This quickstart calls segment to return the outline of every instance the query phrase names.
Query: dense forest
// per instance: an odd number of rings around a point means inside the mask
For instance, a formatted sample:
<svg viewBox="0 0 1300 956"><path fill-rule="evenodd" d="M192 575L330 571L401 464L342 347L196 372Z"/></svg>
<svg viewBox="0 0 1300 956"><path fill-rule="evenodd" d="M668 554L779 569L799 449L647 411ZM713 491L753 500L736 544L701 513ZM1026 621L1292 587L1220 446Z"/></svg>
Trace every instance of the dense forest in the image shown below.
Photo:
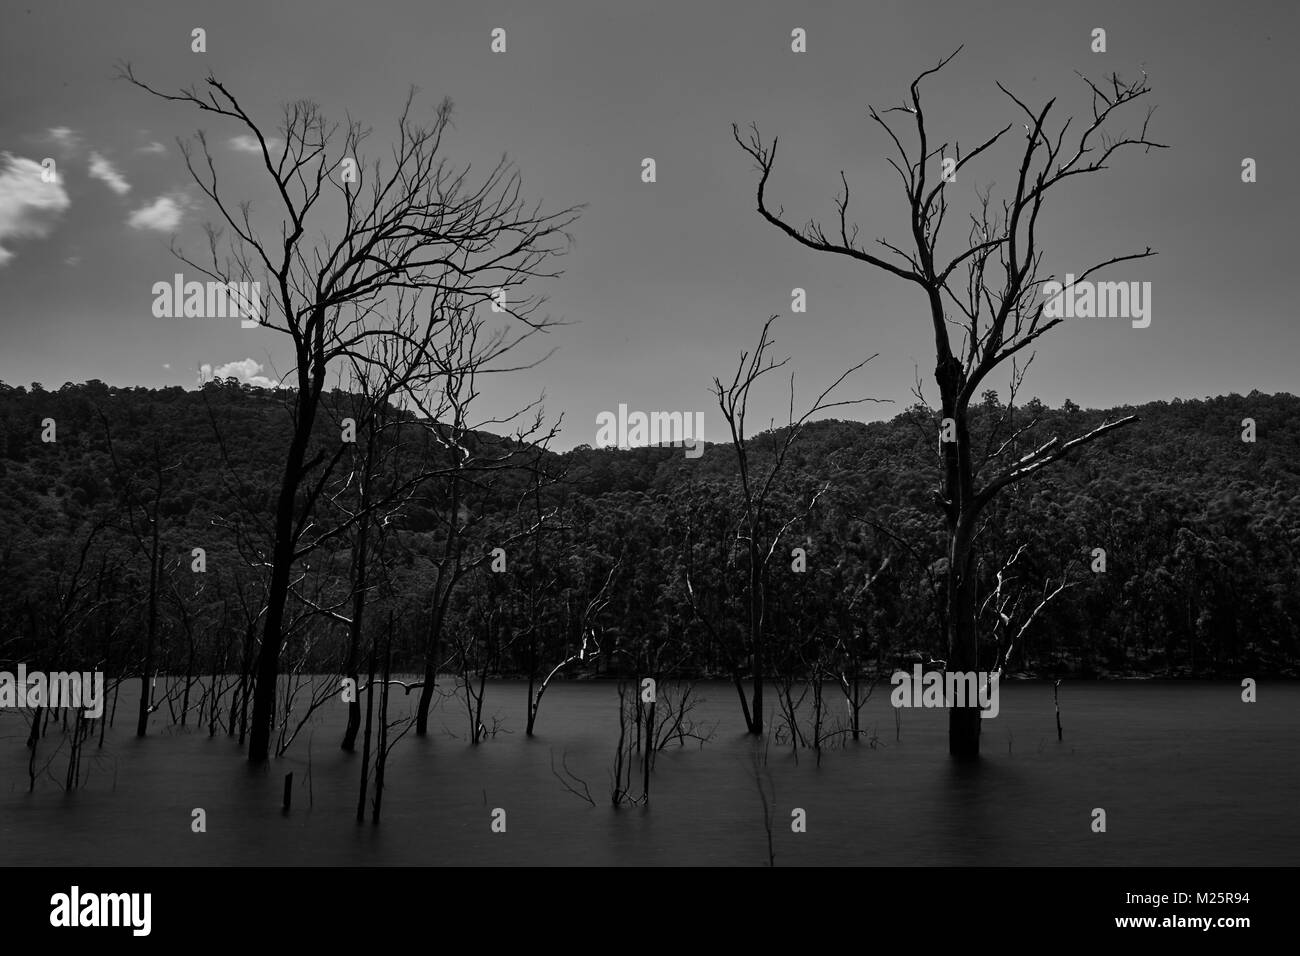
<svg viewBox="0 0 1300 956"><path fill-rule="evenodd" d="M283 674L362 674L376 647L391 671L455 674L470 697L488 676L526 676L543 689L549 675L747 678L745 611L749 582L737 461L732 445L711 443L697 460L673 448L547 450L517 439L471 431L448 443L444 426L391 407L352 436L346 420L358 397L335 391L315 429L314 446L344 456L328 486L303 488L322 530L295 576ZM1300 596L1300 398L1256 393L1101 411L1027 403L1015 409L1028 448L1055 434L1083 432L1110 415L1137 414L1140 422L1084 448L1000 498L980 537L981 655L1013 672L1045 677L1295 675ZM103 670L114 680L161 674L249 682L257 648L277 457L290 427L286 395L227 380L195 389L114 388L97 381L50 390L0 385L0 580L0 665ZM937 418L919 405L886 422L816 421L803 428L774 484L763 533L774 557L763 567L765 661L771 681L865 682L914 661L942 658L944 532L933 503ZM779 428L750 439L751 468L783 445ZM1008 412L991 391L972 416L972 434ZM1255 441L1243 441L1243 419L1255 421Z"/></svg>

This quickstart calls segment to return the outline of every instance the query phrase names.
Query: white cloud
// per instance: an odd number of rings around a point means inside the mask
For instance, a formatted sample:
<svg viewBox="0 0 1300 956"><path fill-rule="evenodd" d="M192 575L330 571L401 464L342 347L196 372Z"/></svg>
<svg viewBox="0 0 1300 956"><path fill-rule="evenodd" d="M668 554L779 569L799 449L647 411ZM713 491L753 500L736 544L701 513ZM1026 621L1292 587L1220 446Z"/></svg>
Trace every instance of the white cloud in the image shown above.
<svg viewBox="0 0 1300 956"><path fill-rule="evenodd" d="M135 229L146 229L161 232L173 232L178 228L182 220L187 203L183 194L173 194L159 197L152 202L131 213L127 220L128 225Z"/></svg>
<svg viewBox="0 0 1300 956"><path fill-rule="evenodd" d="M118 195L125 195L132 188L111 162L97 152L92 151L90 155L89 174L92 178L99 179Z"/></svg>
<svg viewBox="0 0 1300 956"><path fill-rule="evenodd" d="M252 358L247 358L242 360L226 363L215 368L206 362L200 366L200 383L214 379L223 379L234 377L242 383L263 388L275 388L279 386L279 382L262 374L263 366Z"/></svg>
<svg viewBox="0 0 1300 956"><path fill-rule="evenodd" d="M47 183L42 181L42 166L36 161L18 157L5 152L0 154L0 244L15 238L40 238L46 236L61 213L70 206L70 201L59 180ZM0 265L7 263L14 255L0 245Z"/></svg>
<svg viewBox="0 0 1300 956"><path fill-rule="evenodd" d="M162 143L158 141L153 141L143 146L137 148L136 152L150 154L165 154L167 150L166 146Z"/></svg>
<svg viewBox="0 0 1300 956"><path fill-rule="evenodd" d="M57 145L65 153L70 153L78 149L81 143L81 136L68 127L60 127L48 128L46 135L47 139Z"/></svg>
<svg viewBox="0 0 1300 956"><path fill-rule="evenodd" d="M261 146L256 138L249 134L241 134L230 139L227 144L233 151L261 154ZM273 153L279 148L279 141L274 138L266 138L267 149Z"/></svg>
<svg viewBox="0 0 1300 956"><path fill-rule="evenodd" d="M163 363L162 367L167 370L171 370L171 364L169 363Z"/></svg>

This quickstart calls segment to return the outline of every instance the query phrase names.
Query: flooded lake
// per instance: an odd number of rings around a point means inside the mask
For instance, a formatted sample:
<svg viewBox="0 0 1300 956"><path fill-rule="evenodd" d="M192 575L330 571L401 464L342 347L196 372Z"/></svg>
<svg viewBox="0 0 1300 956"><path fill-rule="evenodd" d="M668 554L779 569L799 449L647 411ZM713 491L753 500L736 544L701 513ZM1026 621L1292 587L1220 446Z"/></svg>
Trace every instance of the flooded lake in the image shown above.
<svg viewBox="0 0 1300 956"><path fill-rule="evenodd" d="M611 807L610 784L618 733L616 685L604 682L555 683L545 695L534 739L525 737L525 684L491 681L483 715L496 734L471 747L463 704L446 696L434 712L429 737L401 739L389 759L381 823L355 823L361 757L338 749L347 709L336 701L321 707L285 756L261 770L249 770L234 739L199 728L172 728L165 707L154 715L146 739L134 738L134 682L124 687L102 752L87 744L81 790L63 792L67 742L30 794L25 720L14 710L0 711L0 857L6 865L620 865L767 865L768 845L761 785L768 793L775 865L1295 865L1300 859L1300 684L1262 683L1256 704L1243 703L1237 683L1080 682L1061 685L1062 742L1057 741L1051 682L1008 682L1002 686L1000 716L983 722L983 758L965 765L948 758L944 710L903 709L898 727L883 684L863 710L864 739L826 750L821 760L773 740L756 780L753 739L745 735L735 690L724 683L696 683L700 702L690 716L712 739L670 745L658 755L648 806ZM563 765L590 790L594 806L566 790L551 768ZM62 738L52 724L38 757L42 767ZM293 809L281 811L284 775L294 772ZM415 701L397 693L389 720L406 715ZM206 833L191 832L192 810L206 811ZM1106 833L1092 832L1093 808L1106 811ZM792 811L806 814L806 833L791 832ZM505 833L492 832L493 810L504 809Z"/></svg>

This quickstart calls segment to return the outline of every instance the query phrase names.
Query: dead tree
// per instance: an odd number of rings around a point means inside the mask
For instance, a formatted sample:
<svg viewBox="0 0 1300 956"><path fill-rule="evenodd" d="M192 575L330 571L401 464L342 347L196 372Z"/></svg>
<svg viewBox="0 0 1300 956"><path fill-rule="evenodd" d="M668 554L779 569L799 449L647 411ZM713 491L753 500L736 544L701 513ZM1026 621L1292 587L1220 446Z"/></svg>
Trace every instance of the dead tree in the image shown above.
<svg viewBox="0 0 1300 956"><path fill-rule="evenodd" d="M599 642L596 638L595 622L610 602L610 587L622 564L621 554L613 563L602 585L585 605L578 617L578 646L561 659L534 687L534 678L531 671L528 684L527 717L526 732L529 737L533 736L536 721L542 699L552 680L571 664L595 659L600 652ZM539 513L538 520L540 525L541 518Z"/></svg>
<svg viewBox="0 0 1300 956"><path fill-rule="evenodd" d="M158 641L158 608L164 570L161 540L160 506L165 484L164 475L180 468L180 461L164 467L159 439L154 439L152 510L136 496L134 477L124 472L118 461L112 438L112 431L106 416L100 412L107 444L116 477L121 486L129 533L134 538L140 553L149 559L149 570L146 623L141 671L141 687L137 718L137 738L146 736L149 716L157 707L152 705L152 687L155 655Z"/></svg>
<svg viewBox="0 0 1300 956"><path fill-rule="evenodd" d="M613 766L610 773L611 781L610 786L611 802L616 809L625 804L634 804L639 801L631 795L632 775L635 768L635 759L632 745L628 738L629 708L636 708L636 695L634 690L629 703L626 681L620 680L617 687L618 701L618 722L619 734L616 746Z"/></svg>
<svg viewBox="0 0 1300 956"><path fill-rule="evenodd" d="M342 514L339 523L352 526L349 571L349 594L332 616L346 624L348 636L342 675L360 686L361 647L366 612L372 596L375 563L383 566L386 531L414 497L419 486L437 466L424 461L412 462L403 454L410 443L403 440L403 429L409 430L409 421L392 406L424 371L422 364L395 358L404 351L405 343L372 342L364 359L350 355L356 408L334 409L341 420L348 411L356 415L352 422L362 439L354 444L351 470L330 501ZM353 752L362 719L359 696L351 699L341 749ZM340 610L349 600L351 607L345 617Z"/></svg>
<svg viewBox="0 0 1300 956"><path fill-rule="evenodd" d="M778 544L789 527L805 513L784 519L771 513L769 502L790 450L813 415L832 408L858 404L876 399L829 400L830 393L875 356L853 365L820 393L811 406L797 418L794 413L794 378L790 379L789 417L785 426L779 430L772 428L757 440L747 433L746 420L751 389L763 376L784 366L789 358L776 361L769 354L773 344L769 334L776 315L765 321L756 350L742 353L736 372L729 385L715 377L713 391L729 430L739 472L741 516L736 538L746 557L746 641L744 652L752 685L751 698L747 701L740 683L736 681L747 731L758 736L764 729L763 690L766 677L765 616L767 611L766 574ZM811 510L820 492L807 505Z"/></svg>
<svg viewBox="0 0 1300 956"><path fill-rule="evenodd" d="M912 81L907 103L869 115L888 135L900 158L887 159L902 181L909 210L910 251L885 239L876 240L880 249L865 247L848 218L849 186L843 173L835 202L838 224L829 230L814 221L798 228L770 205L767 192L776 157L777 139L765 144L755 125L747 138L733 125L735 142L758 164L757 208L765 220L808 249L842 255L913 284L924 296L934 339L942 418L952 423L952 440L939 443L939 484L933 495L947 529L946 632L949 668L968 671L978 670L975 545L985 507L1003 490L1102 435L1136 420L1134 416L1107 422L1088 433L1063 442L1051 438L1014 461L1007 457L1017 433L983 454L974 446L968 425L969 404L986 378L1007 360L1013 361L1062 319L1046 315L1041 290L1053 277L1044 271L1039 222L1047 197L1064 181L1108 168L1107 161L1126 147L1161 148L1146 137L1149 111L1139 133L1107 135L1107 123L1114 115L1149 92L1145 72L1138 82L1123 82L1116 74L1100 84L1084 79L1091 96L1091 118L1068 144L1065 140L1072 121L1049 125L1056 99L1035 110L998 83L1018 114L1026 136L1008 196L995 204L990 190L980 193L964 249L950 259L938 252L939 235L948 209L948 190L971 161L984 154L1018 124L1010 123L971 150L931 139L920 94L920 83L950 62L956 51ZM962 757L979 754L979 707L957 707L949 712L949 752ZM1105 266L1154 255L1148 246L1143 252L1115 256L1079 272L1078 283ZM914 128L915 145L909 150L887 116L898 113ZM935 160L951 158L943 176L933 179ZM995 466L991 477L981 475L986 466Z"/></svg>
<svg viewBox="0 0 1300 956"><path fill-rule="evenodd" d="M834 678L844 699L849 717L849 730L855 742L862 734L861 711L872 695L879 677L872 679L863 691L862 657L856 645L860 628L851 621L851 616L861 600L890 565L890 556L885 556L875 573L865 570L863 583L854 589L847 603L838 609L839 626L830 645L829 662Z"/></svg>
<svg viewBox="0 0 1300 956"><path fill-rule="evenodd" d="M554 572L544 564L542 548L544 531L550 531L546 524L542 500L542 487L561 481L564 473L552 474L546 470L541 449L535 449L529 466L531 510L535 523L532 538L532 560L527 575L527 601L526 618L519 631L518 642L523 648L527 663L526 706L526 736L534 736L538 707L549 681L567 665L586 658L588 644L585 632L580 632L580 645L577 652L566 657L544 677L541 673L543 666L542 655L546 646L545 636L548 628L551 608L559 602L555 600L560 580L558 571ZM568 630L562 632L567 644Z"/></svg>
<svg viewBox="0 0 1300 956"><path fill-rule="evenodd" d="M380 819L387 761L393 748L411 729L414 720L408 716L389 722L388 714L390 687L393 682L390 678L391 672L393 623L391 614L386 632L385 653L379 719L379 736L375 757L375 791L372 808L372 823L377 824Z"/></svg>
<svg viewBox="0 0 1300 956"><path fill-rule="evenodd" d="M984 628L995 648L994 668L990 677L999 678L1008 666L1012 653L1020 647L1031 624L1051 601L1075 584L1063 577L1060 584L1054 588L1046 581L1036 599L1028 588L1020 585L1010 572L1027 548L1022 544L995 574L993 587L979 606L979 619L989 621Z"/></svg>
<svg viewBox="0 0 1300 956"><path fill-rule="evenodd" d="M274 137L251 116L225 84L209 75L203 84L166 94L137 79L130 64L122 64L120 75L148 93L226 120L253 139L280 206L273 229L255 225L250 204L232 201L225 193L205 133L197 133L200 161L190 143L180 144L189 172L233 236L220 253L221 232L209 227L210 263L203 264L177 251L180 261L219 284L258 283L263 296L248 305L261 326L287 335L293 352L287 402L292 431L284 454L265 564L269 576L262 641L259 649L248 757L255 764L268 759L290 586L318 498L345 450L342 442L314 449L312 439L329 370L373 339L413 341L412 358L419 359L432 330L395 321L388 308L395 293L457 295L470 302L491 303L532 330L547 323L533 315L541 300L511 297L528 280L553 276L547 265L562 249L565 228L577 217L575 208L548 215L522 201L519 173L504 158L477 182L442 156L442 139L451 122L451 102L443 101L428 126L412 118L413 92L407 96L387 158L368 161L362 152L371 131L354 120L339 129L309 100L288 104Z"/></svg>
<svg viewBox="0 0 1300 956"><path fill-rule="evenodd" d="M425 352L429 368L421 390L412 389L410 395L431 440L444 456L445 465L431 482L438 497L430 503L438 517L439 547L430 557L434 570L430 591L428 624L424 639L425 666L414 730L418 736L426 735L438 670L443 662L443 644L453 602L467 576L516 543L538 533L549 515L539 513L533 523L493 541L486 541L480 532L492 509L502 507L496 488L503 473L524 469L527 446L545 446L556 433L556 424L546 428L538 399L501 418L474 419L473 408L481 393L481 381L492 375L529 366L510 365L510 354L529 333L511 336L501 329L490 330L482 319L463 309L449 312L447 334L430 343ZM512 437L498 438L487 430L509 424L516 426Z"/></svg>

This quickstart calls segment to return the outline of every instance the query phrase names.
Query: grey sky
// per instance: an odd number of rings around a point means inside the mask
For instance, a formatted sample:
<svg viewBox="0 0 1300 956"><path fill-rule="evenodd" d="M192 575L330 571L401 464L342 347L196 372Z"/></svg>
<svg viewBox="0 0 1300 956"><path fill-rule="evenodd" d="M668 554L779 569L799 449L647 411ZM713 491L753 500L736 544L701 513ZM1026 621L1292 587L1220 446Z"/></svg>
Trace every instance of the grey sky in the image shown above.
<svg viewBox="0 0 1300 956"><path fill-rule="evenodd" d="M928 384L933 364L926 306L914 287L857 262L804 250L757 216L752 164L731 139L730 124L754 122L781 141L770 196L796 222L831 219L840 168L847 173L864 239L907 240L905 210L883 136L866 118L866 104L898 104L913 76L964 42L964 53L924 87L934 133L970 146L1018 116L995 80L1035 106L1054 96L1066 114L1088 110L1075 72L1151 76L1152 136L1172 149L1117 156L1110 170L1063 187L1045 213L1049 268L1061 273L1149 245L1160 255L1104 277L1152 282L1153 320L1145 330L1118 319L1072 320L1043 339L1023 393L1095 406L1236 392L1295 390L1298 333L1293 282L1297 203L1294 45L1300 20L1296 3L645 3L465 3L5 3L0 41L0 151L0 238L0 378L13 385L102 379L113 384L194 385L200 364L287 371L280 335L214 323L154 318L150 286L184 269L168 254L169 222L179 212L178 244L197 253L210 210L188 178L173 140L207 129L226 188L271 208L254 158L227 144L239 130L111 79L115 60L130 59L141 77L165 89L199 81L210 69L270 126L285 100L315 98L333 118L349 113L374 127L375 147L388 135L408 84L420 86L425 109L447 95L457 104L449 157L488 164L505 151L520 165L526 194L557 207L586 202L562 277L545 285L552 315L570 322L547 337L558 352L537 369L492 383L491 409L514 407L545 389L549 411L566 415L560 448L593 441L600 410L705 410L706 439L723 438L707 389L713 375L728 373L774 312L778 355L790 354L804 396L865 355L881 353L843 394L893 399L894 406L863 405L843 417L889 417L908 403L916 365ZM67 199L19 195L24 170L48 156L57 161ZM964 173L957 194L1015 178L1005 151ZM782 383L773 380L763 414L783 410ZM808 313L790 315L791 288L807 289ZM207 29L208 53L190 52L190 29ZM492 28L507 29L508 53L489 52ZM1108 53L1090 53L1090 30L1107 30ZM1257 159L1259 182L1241 183L1240 161ZM807 30L808 53L790 52L790 30ZM642 184L640 163L655 157L658 182Z"/></svg>

